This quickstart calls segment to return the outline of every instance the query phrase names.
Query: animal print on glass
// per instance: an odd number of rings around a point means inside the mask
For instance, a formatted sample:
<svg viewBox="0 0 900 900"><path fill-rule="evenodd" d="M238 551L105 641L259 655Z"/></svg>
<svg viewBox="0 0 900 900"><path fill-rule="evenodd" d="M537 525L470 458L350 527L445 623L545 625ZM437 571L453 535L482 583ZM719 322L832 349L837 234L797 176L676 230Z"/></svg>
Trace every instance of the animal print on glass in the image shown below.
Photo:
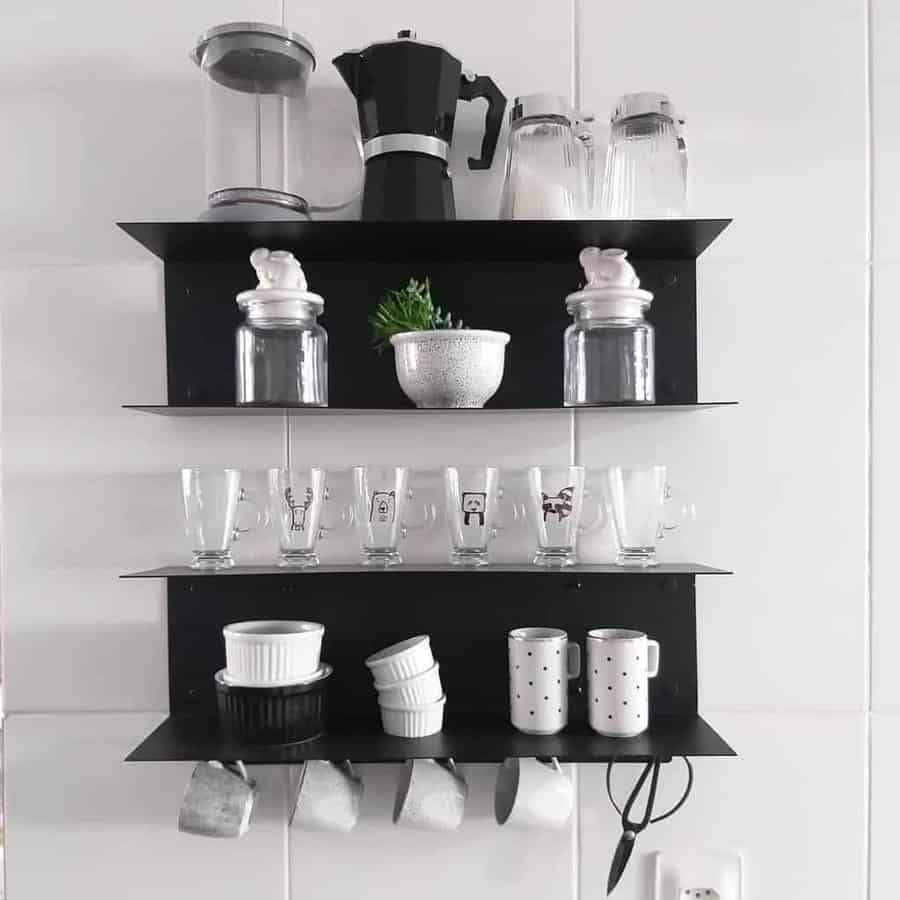
<svg viewBox="0 0 900 900"><path fill-rule="evenodd" d="M461 508L464 515L464 525L476 524L483 527L485 523L486 501L487 492L463 492L462 497ZM473 523L473 519L478 520Z"/></svg>
<svg viewBox="0 0 900 900"><path fill-rule="evenodd" d="M307 514L313 502L313 492L311 487L307 486L305 490L305 501L301 504L295 504L293 497L293 492L291 487L286 488L284 492L285 499L287 506L291 512L291 520L290 531L305 531Z"/></svg>
<svg viewBox="0 0 900 900"><path fill-rule="evenodd" d="M395 515L395 491L386 492L378 491L373 492L370 513L370 521L384 524L393 522Z"/></svg>
<svg viewBox="0 0 900 900"><path fill-rule="evenodd" d="M546 523L548 516L557 515L557 522L561 522L572 514L573 506L574 486L567 486L559 491L557 495L550 496L542 492L542 501L543 519Z"/></svg>

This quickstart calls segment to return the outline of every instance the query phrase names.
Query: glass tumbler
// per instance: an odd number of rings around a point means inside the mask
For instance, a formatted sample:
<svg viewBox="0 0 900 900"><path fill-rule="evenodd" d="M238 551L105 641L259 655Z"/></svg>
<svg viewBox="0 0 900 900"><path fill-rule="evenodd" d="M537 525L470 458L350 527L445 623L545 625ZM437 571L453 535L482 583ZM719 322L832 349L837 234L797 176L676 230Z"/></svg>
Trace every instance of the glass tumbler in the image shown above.
<svg viewBox="0 0 900 900"><path fill-rule="evenodd" d="M399 544L407 535L409 530L429 527L436 520L436 512L432 504L422 504L423 519L419 522L410 523L411 502L415 497L409 486L409 468L404 466L388 467L366 466L355 466L352 471L353 481L353 516L360 543L362 564L369 566L389 566L398 565L403 561L399 551Z"/></svg>
<svg viewBox="0 0 900 900"><path fill-rule="evenodd" d="M270 513L278 528L281 560L279 566L303 568L318 566L319 560L316 550L318 541L326 537L328 532L349 526L352 520L352 509L347 505L341 506L338 511L339 518L335 524L325 523L325 515L330 499L326 470L318 467L301 469L271 468L268 473Z"/></svg>
<svg viewBox="0 0 900 900"><path fill-rule="evenodd" d="M528 491L527 510L535 532L537 547L533 562L536 566L557 567L573 565L577 560L576 547L579 534L598 525L603 517L598 503L595 515L582 522L585 501L591 501L592 496L585 488L585 469L581 466L557 467L535 467L528 468Z"/></svg>
<svg viewBox="0 0 900 900"><path fill-rule="evenodd" d="M661 464L629 467L613 466L606 471L607 500L614 526L618 545L617 565L646 567L658 565L656 546L668 530L676 529L682 520L695 517L694 507L690 504L683 504L677 509L667 477L667 468Z"/></svg>
<svg viewBox="0 0 900 900"><path fill-rule="evenodd" d="M504 524L501 518L501 504L504 498L499 469L495 467L445 467L443 473L445 504L445 517L451 546L450 561L453 565L474 567L487 565L489 561L488 551L490 543ZM515 505L511 505L510 515L514 520L518 515Z"/></svg>
<svg viewBox="0 0 900 900"><path fill-rule="evenodd" d="M605 217L621 219L678 217L684 215L686 203L686 157L680 121L668 97L664 94L644 92L624 95L617 104L611 119L611 131L601 192L601 214Z"/></svg>
<svg viewBox="0 0 900 900"><path fill-rule="evenodd" d="M240 535L258 526L264 521L265 515L247 495L241 485L241 471L237 469L204 470L196 468L183 468L181 472L183 505L185 520L185 529L193 550L192 568L209 569L227 568L234 565L230 546ZM254 525L249 528L240 528L238 522L238 507L242 502L254 506L256 517Z"/></svg>

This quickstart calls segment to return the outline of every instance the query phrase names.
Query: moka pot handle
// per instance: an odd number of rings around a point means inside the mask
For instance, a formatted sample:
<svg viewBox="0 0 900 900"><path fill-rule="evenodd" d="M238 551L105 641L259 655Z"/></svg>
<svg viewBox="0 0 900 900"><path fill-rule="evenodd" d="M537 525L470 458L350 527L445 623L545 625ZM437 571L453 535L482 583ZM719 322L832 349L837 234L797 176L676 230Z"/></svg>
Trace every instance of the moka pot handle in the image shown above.
<svg viewBox="0 0 900 900"><path fill-rule="evenodd" d="M503 121L507 100L489 76L474 76L464 72L461 76L459 98L466 101L484 97L489 102L485 119L485 130L482 142L481 157L468 157L468 167L473 170L485 170L491 167Z"/></svg>

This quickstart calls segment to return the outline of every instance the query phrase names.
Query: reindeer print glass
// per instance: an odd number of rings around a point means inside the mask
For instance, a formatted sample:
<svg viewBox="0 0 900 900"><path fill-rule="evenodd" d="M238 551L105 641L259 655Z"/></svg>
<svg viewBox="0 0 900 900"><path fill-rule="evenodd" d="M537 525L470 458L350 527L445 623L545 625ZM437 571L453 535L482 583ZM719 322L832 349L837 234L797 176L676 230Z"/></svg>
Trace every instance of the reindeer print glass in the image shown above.
<svg viewBox="0 0 900 900"><path fill-rule="evenodd" d="M550 567L568 566L577 562L576 547L579 533L597 522L599 513L588 522L581 522L585 500L590 497L585 490L585 469L580 466L563 467L532 467L528 469L528 495L527 508L537 542L537 549L533 561L535 565Z"/></svg>
<svg viewBox="0 0 900 900"><path fill-rule="evenodd" d="M649 709L648 696L648 679L657 676L660 656L658 641L649 639L643 632L620 629L594 629L587 636L589 721L592 729L603 735L615 737L630 737L642 733L648 726Z"/></svg>
<svg viewBox="0 0 900 900"><path fill-rule="evenodd" d="M353 515L360 543L362 564L372 566L389 566L401 564L402 560L398 547L410 529L425 527L435 520L434 506L423 505L423 521L410 523L413 493L409 486L409 468L402 467L355 466L352 471L353 481Z"/></svg>
<svg viewBox="0 0 900 900"><path fill-rule="evenodd" d="M630 467L612 466L606 472L607 500L614 525L618 546L617 565L624 566L650 567L658 564L656 552L657 545L666 532L677 528L680 521L694 516L694 507L689 504L682 504L680 509L676 509L665 466L647 465Z"/></svg>
<svg viewBox="0 0 900 900"><path fill-rule="evenodd" d="M450 563L461 566L482 566L488 564L489 545L501 526L499 507L503 497L499 469L492 467L446 467L443 472L445 503L445 517L451 546Z"/></svg>
<svg viewBox="0 0 900 900"><path fill-rule="evenodd" d="M264 515L247 496L241 485L241 472L237 469L210 469L186 468L181 470L183 507L185 519L185 528L193 553L192 567L206 569L228 568L234 565L231 546L241 533L259 525L264 520ZM238 508L241 503L252 504L257 514L254 526L241 528L238 523Z"/></svg>
<svg viewBox="0 0 900 900"><path fill-rule="evenodd" d="M278 529L281 560L279 566L303 568L318 566L319 560L316 549L319 540L323 539L329 531L348 526L353 516L349 507L340 507L338 520L334 524L325 521L325 513L329 505L329 496L326 471L321 468L314 467L305 469L293 469L273 468L268 471L270 514Z"/></svg>

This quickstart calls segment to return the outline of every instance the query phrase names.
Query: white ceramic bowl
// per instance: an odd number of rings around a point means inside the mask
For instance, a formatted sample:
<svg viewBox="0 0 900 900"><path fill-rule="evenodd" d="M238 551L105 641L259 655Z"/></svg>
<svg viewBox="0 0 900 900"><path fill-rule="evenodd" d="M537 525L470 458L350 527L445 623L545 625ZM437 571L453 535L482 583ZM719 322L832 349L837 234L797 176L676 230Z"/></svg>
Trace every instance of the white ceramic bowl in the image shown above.
<svg viewBox="0 0 900 900"><path fill-rule="evenodd" d="M365 661L373 676L376 687L385 686L423 673L435 665L430 646L430 638L426 635L419 635L385 648L370 656Z"/></svg>
<svg viewBox="0 0 900 900"><path fill-rule="evenodd" d="M509 334L497 331L464 329L446 329L401 333L390 338L395 354L395 365L398 381L405 394L419 408L481 408L495 394L501 383L504 370L506 345L510 339Z"/></svg>
<svg viewBox="0 0 900 900"><path fill-rule="evenodd" d="M427 736L440 732L442 728L444 708L447 696L442 696L439 700L433 703L425 704L404 708L397 708L380 706L383 729L389 735L408 738L415 738Z"/></svg>
<svg viewBox="0 0 900 900"><path fill-rule="evenodd" d="M443 690L439 672L439 664L435 663L431 668L415 676L385 685L377 686L379 704L392 708L404 708L436 702L443 696Z"/></svg>
<svg viewBox="0 0 900 900"><path fill-rule="evenodd" d="M319 669L324 627L321 623L301 621L274 620L240 622L227 625L223 630L226 652L226 671L230 682L247 686L270 687L291 685L305 681Z"/></svg>

